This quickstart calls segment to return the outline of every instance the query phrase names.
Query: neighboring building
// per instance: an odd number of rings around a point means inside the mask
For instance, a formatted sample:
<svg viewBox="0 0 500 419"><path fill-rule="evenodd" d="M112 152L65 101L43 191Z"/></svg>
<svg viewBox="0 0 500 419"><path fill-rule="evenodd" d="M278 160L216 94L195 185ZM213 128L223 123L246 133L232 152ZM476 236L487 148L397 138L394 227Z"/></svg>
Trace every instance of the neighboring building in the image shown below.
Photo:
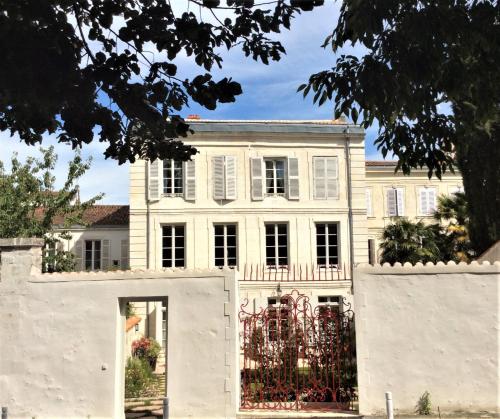
<svg viewBox="0 0 500 419"><path fill-rule="evenodd" d="M433 214L437 206L437 198L441 195L450 195L456 192L463 192L462 176L457 172L454 174L447 172L440 181L434 177L429 179L426 169L413 169L410 176L405 176L401 172L395 173L396 162L390 161L366 161L366 198L369 250L369 263L376 263L379 259L379 251L380 237L384 228L393 221L395 216L405 217L413 221L434 222Z"/></svg>
<svg viewBox="0 0 500 419"><path fill-rule="evenodd" d="M129 205L95 205L84 212L83 219L86 225L76 225L67 230L71 233L71 240L65 240L61 243L62 249L73 252L76 257L76 270L94 270L125 269L129 268L128 256L129 252ZM56 217L54 224L56 233L61 230L64 220L60 217Z"/></svg>

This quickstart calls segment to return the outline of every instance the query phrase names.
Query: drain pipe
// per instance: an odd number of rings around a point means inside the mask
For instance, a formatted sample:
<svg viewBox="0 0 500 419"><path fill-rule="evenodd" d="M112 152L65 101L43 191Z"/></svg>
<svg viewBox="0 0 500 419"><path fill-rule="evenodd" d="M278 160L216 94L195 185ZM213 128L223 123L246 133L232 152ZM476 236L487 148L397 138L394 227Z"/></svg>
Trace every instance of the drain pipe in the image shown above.
<svg viewBox="0 0 500 419"><path fill-rule="evenodd" d="M394 419L393 410L393 405L392 392L387 392L385 393L386 403L387 419Z"/></svg>
<svg viewBox="0 0 500 419"><path fill-rule="evenodd" d="M345 146L345 152L346 166L347 176L346 174L347 182L347 188L348 210L348 217L349 239L350 242L349 249L350 270L351 282L352 280L354 264L354 254L353 231L353 222L352 199L352 190L351 167L350 142L350 136L349 138L350 130L348 125L344 131L346 141Z"/></svg>

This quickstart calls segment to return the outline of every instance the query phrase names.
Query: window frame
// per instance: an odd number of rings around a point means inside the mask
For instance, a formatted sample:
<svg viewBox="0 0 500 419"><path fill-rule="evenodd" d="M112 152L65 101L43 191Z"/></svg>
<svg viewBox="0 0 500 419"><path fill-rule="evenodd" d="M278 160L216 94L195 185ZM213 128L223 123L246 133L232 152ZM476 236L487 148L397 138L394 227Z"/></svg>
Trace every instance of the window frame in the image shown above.
<svg viewBox="0 0 500 419"><path fill-rule="evenodd" d="M429 217L433 215L437 208L437 188L432 186L424 186L419 188L418 189L418 211L420 216ZM426 202L427 200L426 212L422 211L422 193L426 193ZM432 205L433 209L431 209L429 198L429 194L430 190L434 192L434 201Z"/></svg>
<svg viewBox="0 0 500 419"><path fill-rule="evenodd" d="M185 171L183 162L172 159L163 159L162 176L162 195L169 197L180 197L184 196L185 190ZM179 177L175 174L180 172L180 182L180 187L177 187L177 192L176 189L175 182ZM167 184L170 177L170 188ZM170 163L170 167L166 166ZM176 165L180 165L180 167L176 167ZM170 172L168 176L165 175Z"/></svg>
<svg viewBox="0 0 500 419"><path fill-rule="evenodd" d="M265 261L267 269L276 269L285 268L287 269L290 263L289 247L289 227L287 222L264 222L265 246ZM280 245L279 238L283 236L283 235L279 233L279 227L283 225L286 229L286 246ZM273 231L272 235L274 242L274 246L268 246L267 242L268 238L268 234L267 229L268 226L273 226ZM281 265L280 260L284 258L280 256L279 251L280 247L286 247L286 263ZM268 248L274 248L274 255L272 257L268 255ZM275 259L273 264L268 263L269 259Z"/></svg>
<svg viewBox="0 0 500 419"><path fill-rule="evenodd" d="M83 254L84 252L83 261L83 265L85 270L96 271L102 269L102 263L103 259L102 252L103 248L101 239L85 239L83 245ZM91 243L91 247L90 251L91 256L90 261L90 268L87 268L87 243ZM99 267L96 268L96 252L99 251ZM99 248L97 251L95 244L98 242L99 244Z"/></svg>
<svg viewBox="0 0 500 419"><path fill-rule="evenodd" d="M161 225L161 268L186 268L186 224L165 224ZM178 259L176 256L176 249L182 248L177 246L176 245L175 240L178 236L176 234L176 230L181 227L183 231L183 247L182 245L183 252L182 265L176 265L176 260ZM169 236L165 236L165 228L169 227L171 228L170 242L170 246L164 246L164 239ZM164 251L169 248L171 251L170 258L164 258ZM170 266L165 266L165 261L167 261L170 260Z"/></svg>
<svg viewBox="0 0 500 419"><path fill-rule="evenodd" d="M218 268L223 268L238 269L238 223L213 223L214 255L214 266ZM223 239L223 247L222 245L224 256L223 254L224 264L219 266L216 261L219 259L216 254L216 248L221 246L216 246L216 237L222 236L216 234L216 228L223 227L223 233L222 235ZM228 237L227 228L229 227L234 227L235 231L234 235L235 239L234 251L235 253L234 257L235 261L234 265L230 265L228 262L230 258L228 254L228 249L234 246L228 246L227 241Z"/></svg>
<svg viewBox="0 0 500 419"><path fill-rule="evenodd" d="M391 186L393 187L385 188L385 193L386 217L390 218L395 217L405 217L406 207L405 198L406 192L404 186ZM393 192L395 196L395 204L396 214L392 215L390 213L389 203L387 193L389 191ZM402 198L399 202L398 196L398 191L401 191ZM400 214L398 203L401 202L401 208L402 210Z"/></svg>
<svg viewBox="0 0 500 419"><path fill-rule="evenodd" d="M288 174L287 171L287 158L281 157L263 157L264 174L263 178L264 186L264 196L267 197L286 197L288 192L287 187ZM278 192L278 180L281 178L278 178L277 173L278 170L276 166L277 161L283 163L283 192ZM267 164L268 162L272 163L272 178L268 178L268 171ZM273 184L272 188L274 192L268 192L268 179L272 180Z"/></svg>
<svg viewBox="0 0 500 419"><path fill-rule="evenodd" d="M336 221L334 222L315 222L315 239L316 259L316 263L319 268L333 268L340 269L341 264L340 227L340 222ZM336 254L337 263L329 263L329 261L331 258L329 253L331 245L330 245L329 240L329 225L335 225L336 227L335 238L336 236L336 244L331 246L333 246L337 248L337 256ZM325 245L318 245L318 226L323 225L325 229L324 237L325 235ZM325 254L324 258L326 263L321 265L318 261L319 257L318 248L320 247L325 247Z"/></svg>

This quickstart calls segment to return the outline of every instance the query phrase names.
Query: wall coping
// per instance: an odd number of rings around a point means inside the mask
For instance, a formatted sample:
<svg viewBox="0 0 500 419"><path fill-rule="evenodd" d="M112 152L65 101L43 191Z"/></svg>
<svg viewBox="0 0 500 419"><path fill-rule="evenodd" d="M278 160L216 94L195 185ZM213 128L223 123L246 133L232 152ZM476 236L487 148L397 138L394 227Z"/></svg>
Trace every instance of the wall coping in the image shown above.
<svg viewBox="0 0 500 419"><path fill-rule="evenodd" d="M372 274L373 275L398 275L403 274L408 275L431 274L464 273L476 273L481 274L500 273L500 261L497 261L492 264L488 261L483 261L482 264L475 261L469 263L463 262L457 263L450 261L446 263L442 262L433 263L429 262L425 264L419 262L414 265L408 262L402 264L398 262L393 265L388 263L371 265L369 264L359 264L354 269L355 272Z"/></svg>
<svg viewBox="0 0 500 419"><path fill-rule="evenodd" d="M45 242L43 238L0 238L0 248L16 248L37 247L43 247Z"/></svg>

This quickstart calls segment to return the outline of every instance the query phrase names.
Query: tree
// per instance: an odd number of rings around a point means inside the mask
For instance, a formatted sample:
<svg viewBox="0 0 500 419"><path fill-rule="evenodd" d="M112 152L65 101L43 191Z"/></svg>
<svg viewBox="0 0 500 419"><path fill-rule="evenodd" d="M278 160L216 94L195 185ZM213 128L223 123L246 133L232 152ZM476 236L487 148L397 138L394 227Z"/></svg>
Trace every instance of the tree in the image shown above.
<svg viewBox="0 0 500 419"><path fill-rule="evenodd" d="M413 264L420 262L424 263L429 262L435 262L443 260L440 248L439 226L433 225L426 225L421 221L414 223L405 218L399 218L393 223L385 227L382 234L382 243L379 245L382 251L381 256L381 263L389 263L393 264L397 262L404 263L409 262Z"/></svg>
<svg viewBox="0 0 500 419"><path fill-rule="evenodd" d="M16 154L12 155L10 174L4 170L4 163L0 161L0 237L6 238L17 237L37 237L44 238L46 242L46 249L43 256L43 269L67 271L73 270L75 265L73 253L56 248L61 239L68 239L72 237L68 231L69 227L76 224L85 225L82 217L85 210L101 199L103 195L98 195L87 201L81 203L77 198L79 193L77 181L90 167L90 160L83 161L79 152L69 164L68 169L68 175L61 189L54 190L55 178L52 173L57 159L53 147L46 149L40 149L42 153L41 159L28 158L24 164L18 159ZM63 223L56 236L54 229L54 221L57 217L63 219Z"/></svg>
<svg viewBox="0 0 500 419"><path fill-rule="evenodd" d="M225 5L219 0L188 0L188 9L177 16L169 0L5 0L0 3L0 54L2 61L0 68L0 130L18 134L26 144L40 143L44 133L56 133L59 141L70 144L75 148L93 141L96 131L98 141L108 143L105 155L121 162L134 161L137 157L188 160L197 151L176 139L188 135L189 127L177 114L191 99L209 109L215 109L218 103L234 102L236 96L242 93L241 86L230 78L215 81L210 73L214 65L221 67L223 61L217 49L239 47L249 56L266 64L271 60L278 60L285 51L280 42L272 40L268 35L289 27L293 15L322 4L324 0L280 0L258 4L251 0L226 0ZM174 60L180 54L192 57L203 72L190 80L179 74ZM202 20L201 9L210 15L215 24ZM233 11L232 17L220 18L218 12Z"/></svg>
<svg viewBox="0 0 500 419"><path fill-rule="evenodd" d="M475 251L479 254L500 238L500 73L497 68L500 61L500 10L496 1L488 0L398 1L371 2L354 0L343 0L340 17L332 34L325 39L324 47L330 46L335 54L350 43L362 46L367 51L363 57L341 54L333 68L312 75L307 83L299 87L305 95L314 91L314 100L321 104L333 99L336 118L344 113L367 128L378 120L380 127L376 143L384 156L391 151L399 160L397 168L408 174L412 168L427 166L429 174L440 177L447 170L454 170L456 164L463 177L470 219L470 237Z"/></svg>

